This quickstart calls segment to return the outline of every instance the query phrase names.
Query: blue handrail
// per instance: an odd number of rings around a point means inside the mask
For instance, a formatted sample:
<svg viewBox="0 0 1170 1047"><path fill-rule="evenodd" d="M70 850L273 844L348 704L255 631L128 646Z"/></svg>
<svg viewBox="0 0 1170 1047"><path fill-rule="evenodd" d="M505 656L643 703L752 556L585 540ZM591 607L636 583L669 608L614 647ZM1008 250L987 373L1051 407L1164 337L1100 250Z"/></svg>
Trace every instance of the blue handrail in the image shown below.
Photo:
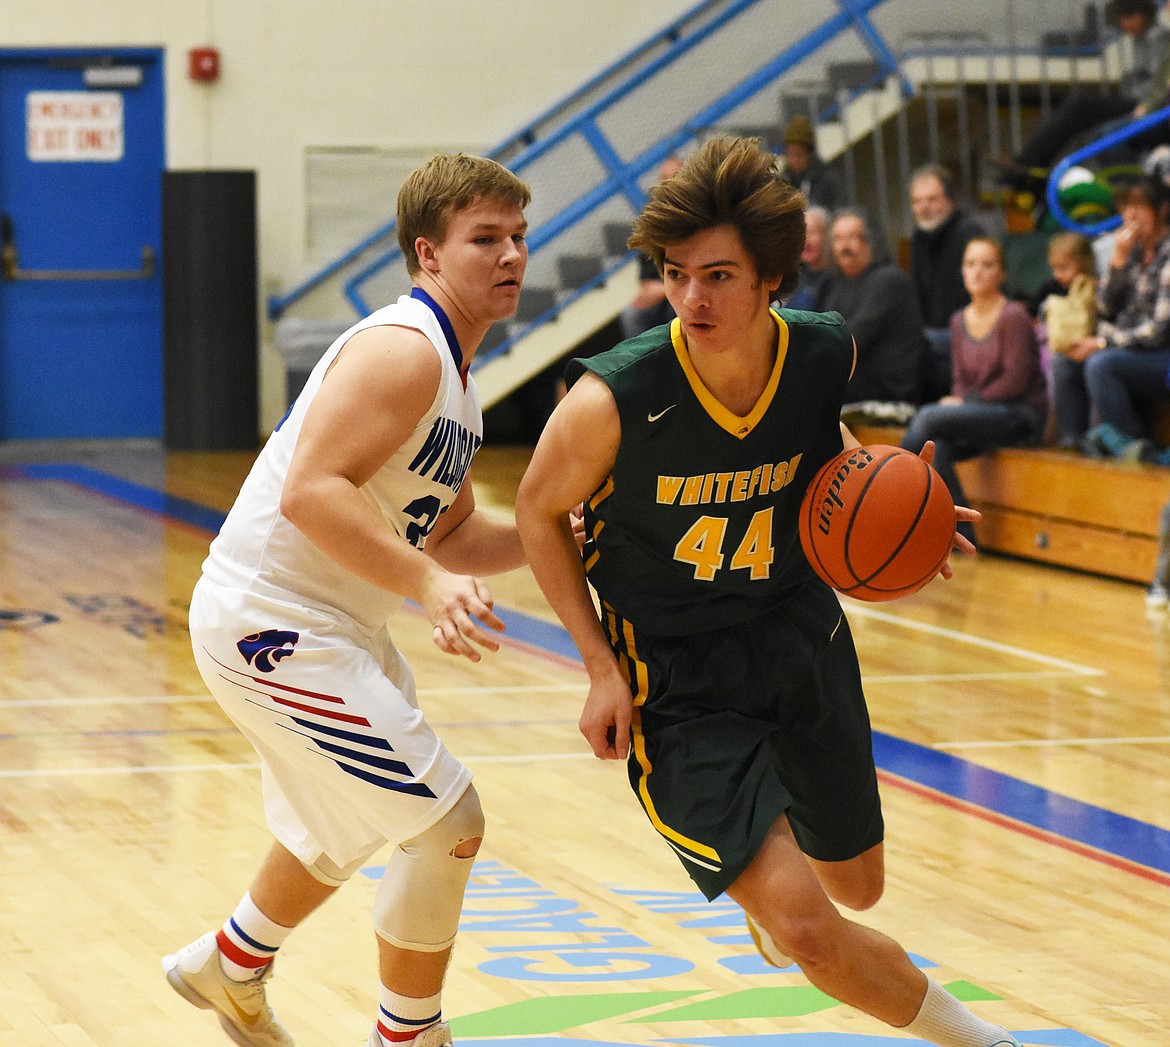
<svg viewBox="0 0 1170 1047"><path fill-rule="evenodd" d="M602 83L635 63L653 48L663 42L674 43L684 26L723 0L701 0L695 6L650 37L608 65L599 73L567 96L551 106L511 135L486 155L496 160L517 145L530 145L535 139L540 127L554 120ZM392 219L376 229L356 245L328 264L315 274L282 295L270 296L267 303L269 319L275 320L293 303L324 282L394 231L397 221Z"/></svg>
<svg viewBox="0 0 1170 1047"><path fill-rule="evenodd" d="M1091 143L1075 151L1057 163L1050 174L1046 187L1046 198L1051 213L1057 222L1066 229L1092 236L1112 230L1122 223L1121 215L1114 215L1095 223L1086 224L1077 222L1064 211L1059 198L1061 179L1070 169L1083 161L1123 142L1170 118L1170 104L1110 132Z"/></svg>

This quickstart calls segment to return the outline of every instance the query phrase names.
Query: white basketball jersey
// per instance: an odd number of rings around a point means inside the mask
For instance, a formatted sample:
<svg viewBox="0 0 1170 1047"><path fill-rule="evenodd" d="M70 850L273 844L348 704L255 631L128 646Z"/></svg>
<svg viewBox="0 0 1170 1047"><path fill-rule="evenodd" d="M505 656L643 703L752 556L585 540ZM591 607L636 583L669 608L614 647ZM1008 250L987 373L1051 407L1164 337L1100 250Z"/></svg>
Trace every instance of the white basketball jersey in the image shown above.
<svg viewBox="0 0 1170 1047"><path fill-rule="evenodd" d="M438 517L453 503L482 439L482 414L477 392L470 376L464 389L455 355L459 350L446 317L427 295L417 289L354 325L336 340L315 367L298 399L261 451L203 565L204 576L211 582L284 602L339 610L370 630L380 628L402 598L361 579L325 554L279 512L281 492L304 417L334 359L355 332L378 326L392 325L417 329L431 342L442 363L442 373L435 399L408 439L361 489L361 493L393 530L421 550Z"/></svg>

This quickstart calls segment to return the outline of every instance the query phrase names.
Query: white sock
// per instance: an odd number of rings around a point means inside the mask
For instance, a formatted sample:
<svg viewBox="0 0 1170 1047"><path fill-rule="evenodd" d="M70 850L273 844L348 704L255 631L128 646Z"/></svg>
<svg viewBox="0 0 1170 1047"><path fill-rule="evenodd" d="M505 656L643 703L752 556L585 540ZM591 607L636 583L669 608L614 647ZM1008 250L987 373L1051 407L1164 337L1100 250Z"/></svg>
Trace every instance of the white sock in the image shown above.
<svg viewBox="0 0 1170 1047"><path fill-rule="evenodd" d="M217 944L220 951L220 964L225 974L233 980L246 981L257 977L270 962L293 929L275 923L259 910L248 892L244 895L233 914L217 934Z"/></svg>
<svg viewBox="0 0 1170 1047"><path fill-rule="evenodd" d="M440 993L426 998L403 997L381 984L380 991L380 1005L377 1024L377 1030L383 1044L389 1047L409 1042L420 1033L441 1020Z"/></svg>
<svg viewBox="0 0 1170 1047"><path fill-rule="evenodd" d="M1002 1027L991 1024L977 1017L953 996L932 980L928 979L928 988L918 1015L904 1030L939 1047L994 1047L998 1045L1019 1047L1018 1042Z"/></svg>

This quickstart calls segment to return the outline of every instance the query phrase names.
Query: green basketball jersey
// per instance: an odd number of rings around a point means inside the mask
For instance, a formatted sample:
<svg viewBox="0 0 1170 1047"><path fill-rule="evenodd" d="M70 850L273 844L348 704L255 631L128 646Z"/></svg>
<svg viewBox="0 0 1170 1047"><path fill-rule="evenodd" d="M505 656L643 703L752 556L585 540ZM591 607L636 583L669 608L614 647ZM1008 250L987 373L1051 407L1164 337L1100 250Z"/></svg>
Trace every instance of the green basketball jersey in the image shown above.
<svg viewBox="0 0 1170 1047"><path fill-rule="evenodd" d="M640 629L663 635L691 634L746 620L784 601L798 586L813 577L797 538L797 520L804 491L819 467L842 449L838 417L853 361L852 337L838 313L773 312L778 330L778 357L768 384L752 412L741 418L722 406L702 384L687 354L677 321L624 342L601 355L569 361L566 378L570 386L587 369L608 384L620 413L621 441L612 473L585 505L586 543L583 553L588 579L602 600Z"/></svg>

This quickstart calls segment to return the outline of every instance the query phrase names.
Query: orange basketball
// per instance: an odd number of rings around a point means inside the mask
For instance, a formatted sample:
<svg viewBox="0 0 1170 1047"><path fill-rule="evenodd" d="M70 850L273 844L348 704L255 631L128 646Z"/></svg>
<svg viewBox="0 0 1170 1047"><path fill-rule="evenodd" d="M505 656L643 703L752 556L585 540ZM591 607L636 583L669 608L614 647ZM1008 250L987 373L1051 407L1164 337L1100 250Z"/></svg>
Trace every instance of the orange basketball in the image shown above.
<svg viewBox="0 0 1170 1047"><path fill-rule="evenodd" d="M892 600L916 592L936 575L951 550L956 526L955 506L943 480L927 462L909 451L887 445L872 445L845 450L823 466L807 489L801 508L799 534L806 557L817 574L835 590L861 600L875 602Z"/></svg>

